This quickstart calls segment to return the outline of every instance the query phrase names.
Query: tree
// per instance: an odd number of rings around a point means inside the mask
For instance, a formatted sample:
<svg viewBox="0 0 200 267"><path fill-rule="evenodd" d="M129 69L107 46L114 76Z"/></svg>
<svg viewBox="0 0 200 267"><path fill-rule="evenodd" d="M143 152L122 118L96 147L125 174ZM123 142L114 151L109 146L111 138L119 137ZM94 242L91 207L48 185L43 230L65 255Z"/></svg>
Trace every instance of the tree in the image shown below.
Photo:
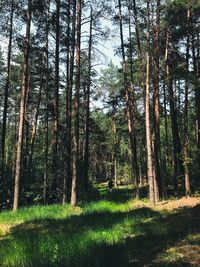
<svg viewBox="0 0 200 267"><path fill-rule="evenodd" d="M79 150L79 109L80 79L80 59L81 35L81 13L82 1L78 0L77 5L77 30L76 51L76 89L75 93L74 110L74 132L73 143L74 147L73 152L73 170L72 181L71 200L71 204L74 206L78 205L77 204L77 190L78 170Z"/></svg>
<svg viewBox="0 0 200 267"><path fill-rule="evenodd" d="M32 2L33 1L29 0L28 3L26 18L26 40L25 44L24 61L22 68L21 88L20 107L19 116L18 137L17 143L16 160L15 181L14 193L14 197L13 210L17 210L19 203L20 176L21 164L22 151L23 139L23 132L24 120L26 100L28 87L29 73L29 62L30 40L30 30L31 26L32 8Z"/></svg>

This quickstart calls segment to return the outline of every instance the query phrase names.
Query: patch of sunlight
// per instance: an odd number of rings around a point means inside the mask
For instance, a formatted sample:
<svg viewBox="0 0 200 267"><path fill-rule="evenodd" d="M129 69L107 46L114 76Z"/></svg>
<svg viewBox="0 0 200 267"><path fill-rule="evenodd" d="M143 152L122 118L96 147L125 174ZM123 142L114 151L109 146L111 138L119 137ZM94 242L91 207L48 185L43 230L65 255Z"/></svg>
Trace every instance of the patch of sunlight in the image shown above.
<svg viewBox="0 0 200 267"><path fill-rule="evenodd" d="M48 206L36 206L28 208L24 208L20 209L19 210L14 212L12 211L6 212L2 212L0 215L0 224L6 224L4 223L10 224L14 224L14 225L26 222L27 221L33 220L48 219L59 219L66 218L72 215L76 215L80 214L81 209L79 208L75 208L69 205L52 205Z"/></svg>
<svg viewBox="0 0 200 267"><path fill-rule="evenodd" d="M176 247L173 247L166 250L166 251L159 256L159 260L161 260L161 261L170 263L171 261L171 263L177 261L182 260L184 256L182 253L180 253Z"/></svg>
<svg viewBox="0 0 200 267"><path fill-rule="evenodd" d="M200 245L200 234L199 233L197 234L189 234L184 240L185 243L192 245Z"/></svg>

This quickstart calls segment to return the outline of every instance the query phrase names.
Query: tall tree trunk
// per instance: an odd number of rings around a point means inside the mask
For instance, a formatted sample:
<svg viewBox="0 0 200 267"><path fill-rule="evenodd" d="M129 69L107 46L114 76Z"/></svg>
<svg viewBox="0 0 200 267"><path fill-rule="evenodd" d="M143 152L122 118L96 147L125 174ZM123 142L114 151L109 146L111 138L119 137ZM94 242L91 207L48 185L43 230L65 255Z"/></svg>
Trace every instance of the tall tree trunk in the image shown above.
<svg viewBox="0 0 200 267"><path fill-rule="evenodd" d="M45 48L44 61L46 69L45 78L45 116L44 135L44 171L43 190L43 202L45 206L47 203L47 195L48 175L48 166L49 142L49 114L48 110L49 94L48 90L49 90L49 43L49 22L50 8L51 0L47 0L47 6L46 23L45 44Z"/></svg>
<svg viewBox="0 0 200 267"><path fill-rule="evenodd" d="M32 128L30 141L29 145L29 149L27 163L28 173L29 178L29 182L31 182L32 172L32 164L33 152L36 135L38 119L39 115L39 111L41 100L42 91L43 87L44 69L45 66L43 62L43 64L41 78L39 91L38 94L36 104L34 116L33 120L33 124Z"/></svg>
<svg viewBox="0 0 200 267"><path fill-rule="evenodd" d="M80 58L81 38L81 12L82 0L78 0L77 5L77 29L76 58L76 87L74 105L74 137L73 162L73 172L72 179L71 200L71 205L76 207L77 203L77 188L79 164L78 165L79 155L79 105L80 85Z"/></svg>
<svg viewBox="0 0 200 267"><path fill-rule="evenodd" d="M155 136L154 145L155 165L156 176L157 181L156 182L156 187L158 184L158 188L155 188L156 195L155 196L157 202L161 197L162 199L162 185L160 169L160 115L159 100L160 96L159 83L159 63L160 49L159 45L160 25L160 0L157 0L156 22L155 38L154 39L155 43L154 56L154 126Z"/></svg>
<svg viewBox="0 0 200 267"><path fill-rule="evenodd" d="M89 134L90 136L89 128L90 110L90 96L91 78L91 65L92 47L92 35L93 17L93 11L91 6L90 21L90 29L89 38L88 57L88 72L86 92L86 107L85 126L85 137L84 156L84 189L86 193L88 190L88 180L89 162Z"/></svg>
<svg viewBox="0 0 200 267"><path fill-rule="evenodd" d="M17 145L16 158L15 179L14 193L14 197L13 210L17 210L19 203L19 199L20 179L21 163L22 155L23 135L24 118L25 112L25 108L27 93L28 86L29 60L30 40L31 17L32 15L32 0L29 0L28 3L27 15L26 30L26 43L24 57L24 63L22 69L21 93L20 102L19 116L18 135Z"/></svg>
<svg viewBox="0 0 200 267"><path fill-rule="evenodd" d="M153 160L152 141L151 125L150 118L150 102L149 104L150 98L150 58L149 54L150 46L150 42L149 15L149 0L147 0L147 11L148 15L147 24L147 42L146 63L146 81L145 102L145 119L146 137L147 157L147 173L149 184L149 195L150 199L154 204L156 200L155 193L155 185L154 178L155 180L154 173L154 164Z"/></svg>
<svg viewBox="0 0 200 267"><path fill-rule="evenodd" d="M124 92L126 105L127 119L128 125L129 135L131 150L131 162L132 174L134 175L136 187L138 189L138 180L136 171L137 167L136 165L137 160L135 158L135 152L134 154L135 148L135 138L134 140L135 132L135 124L133 110L135 110L131 107L133 106L133 101L131 101L131 98L130 89L128 85L127 70L125 54L124 43L123 26L122 13L122 9L121 0L118 0L119 12L120 32L121 47L122 59L123 82L124 88ZM138 194L138 190L135 191L137 191Z"/></svg>
<svg viewBox="0 0 200 267"><path fill-rule="evenodd" d="M188 158L189 160L188 145L189 147L188 128L188 98L189 80L189 53L190 39L189 35L190 17L191 13L189 9L188 12L187 17L188 23L187 38L186 57L186 66L187 76L185 82L185 98L184 117L184 166L185 184L185 192L186 196L189 196L191 193L190 184L189 165Z"/></svg>
<svg viewBox="0 0 200 267"><path fill-rule="evenodd" d="M56 0L56 40L55 61L55 81L54 102L54 116L53 137L53 146L52 144L53 151L53 155L52 160L53 158L52 167L52 173L53 177L52 184L52 201L54 202L57 195L58 177L58 171L57 173L58 165L58 139L59 109L59 82L60 84L59 74L60 58L59 60L60 52L60 0Z"/></svg>
<svg viewBox="0 0 200 267"><path fill-rule="evenodd" d="M66 55L67 53L66 62L66 149L65 154L66 152L66 158L65 173L63 185L63 204L64 204L68 201L69 197L69 182L71 174L71 137L70 139L71 133L71 102L70 81L70 36L71 32L70 27L71 14L70 10L71 6L71 0L69 0L67 4L67 11L66 9L67 16L67 32Z"/></svg>
<svg viewBox="0 0 200 267"><path fill-rule="evenodd" d="M66 175L64 183L63 196L63 203L66 203L66 201L70 201L71 195L72 173L72 89L73 87L74 69L75 45L76 33L76 0L73 0L72 5L73 9L72 13L72 25L71 34L70 38L71 42L69 54L69 72L67 76L68 78L67 83L66 104L66 157Z"/></svg>
<svg viewBox="0 0 200 267"><path fill-rule="evenodd" d="M170 112L171 121L172 129L173 149L174 173L174 191L177 192L178 188L178 180L183 173L183 166L181 158L181 154L182 150L179 132L178 121L177 116L177 112L175 104L175 100L173 86L173 78L172 67L169 58L170 38L170 34L168 31L168 36L166 42L165 56L166 72L166 77L168 89L169 98Z"/></svg>
<svg viewBox="0 0 200 267"><path fill-rule="evenodd" d="M199 57L198 59L199 51L199 43L197 42L197 48L196 50L195 43L195 39L194 26L194 22L192 22L192 43L192 53L193 67L195 79L195 100L196 118L196 130L197 146L198 152L200 156L200 95L199 80L200 76L199 71ZM192 13L191 14L191 21L193 17L194 17ZM197 40L198 42L198 36L199 32L197 35Z"/></svg>
<svg viewBox="0 0 200 267"><path fill-rule="evenodd" d="M154 167L153 162L152 143L152 139L150 121L149 101L150 97L150 63L149 54L147 51L146 56L146 80L146 84L145 103L145 120L146 136L147 156L147 172L149 184L149 195L150 199L153 203L155 202L154 185Z"/></svg>
<svg viewBox="0 0 200 267"><path fill-rule="evenodd" d="M135 90L133 82L134 79L133 74L133 48L131 30L131 20L130 11L129 13L129 40L130 58L130 66L131 84L131 92L130 92L132 100L132 116L133 122L132 122L135 129L133 133L133 146L132 148L134 156L134 164L136 184L136 188L137 190L136 194L139 198L139 174L138 161L137 148L136 129L136 105L135 94Z"/></svg>
<svg viewBox="0 0 200 267"><path fill-rule="evenodd" d="M4 187L6 187L5 167L5 141L7 125L7 117L8 103L9 89L10 85L11 65L12 44L13 40L13 27L14 7L14 0L12 0L11 4L10 17L10 21L9 42L8 46L7 65L7 72L5 88L4 95L4 102L3 117L1 145L2 161L1 171L2 181L2 185L4 185ZM4 188L3 189L4 194L6 194L6 188ZM2 195L2 199L4 199L7 197L5 196L7 195Z"/></svg>

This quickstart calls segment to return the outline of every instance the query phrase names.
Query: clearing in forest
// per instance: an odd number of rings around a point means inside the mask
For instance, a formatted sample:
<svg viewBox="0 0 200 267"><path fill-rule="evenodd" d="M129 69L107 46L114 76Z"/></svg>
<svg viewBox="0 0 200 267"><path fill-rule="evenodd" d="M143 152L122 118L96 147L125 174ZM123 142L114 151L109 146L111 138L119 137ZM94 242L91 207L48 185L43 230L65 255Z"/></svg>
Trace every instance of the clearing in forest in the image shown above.
<svg viewBox="0 0 200 267"><path fill-rule="evenodd" d="M76 208L66 205L41 206L21 209L16 212L6 212L0 214L0 266L3 267L13 266L18 267L51 267L55 266L64 267L100 267L157 266L200 266L200 198L185 198L178 200L171 200L163 202L154 207L146 200L135 200L131 198L132 194L132 190L126 187L118 189L114 189L110 192L103 186L100 190L100 199L86 204L83 204Z"/></svg>

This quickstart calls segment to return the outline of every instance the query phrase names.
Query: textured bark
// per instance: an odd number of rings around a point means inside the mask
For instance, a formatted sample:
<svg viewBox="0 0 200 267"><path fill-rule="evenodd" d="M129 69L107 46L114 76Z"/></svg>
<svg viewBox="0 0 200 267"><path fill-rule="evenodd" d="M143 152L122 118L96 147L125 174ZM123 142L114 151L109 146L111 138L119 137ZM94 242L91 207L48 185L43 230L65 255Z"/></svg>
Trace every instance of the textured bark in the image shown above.
<svg viewBox="0 0 200 267"><path fill-rule="evenodd" d="M19 205L19 200L20 180L21 162L22 156L23 136L24 120L25 110L25 106L26 102L28 85L29 61L30 39L31 18L32 12L32 1L30 0L28 2L27 16L26 29L26 43L24 57L24 62L22 70L21 90L20 103L19 115L18 136L16 152L16 159L15 176L14 197L13 210L17 210L17 209Z"/></svg>
<svg viewBox="0 0 200 267"><path fill-rule="evenodd" d="M146 137L147 157L147 172L149 184L149 193L150 201L155 202L154 182L154 167L153 163L152 144L152 139L150 121L150 112L149 108L150 90L150 61L148 51L146 54L146 83L145 102L145 119Z"/></svg>
<svg viewBox="0 0 200 267"><path fill-rule="evenodd" d="M73 159L73 171L72 180L71 201L71 205L76 207L77 203L77 189L78 175L78 171L79 163L78 165L79 153L79 105L80 85L80 58L81 38L81 11L82 1L78 0L77 5L77 33L76 54L76 87L74 105L74 135L73 142L74 140Z"/></svg>
<svg viewBox="0 0 200 267"><path fill-rule="evenodd" d="M161 154L160 145L160 111L159 104L160 100L159 79L159 71L160 67L159 65L160 49L159 45L160 25L160 0L157 0L156 22L155 36L154 39L155 43L154 54L154 127L155 135L154 146L155 164L156 178L157 180L155 184L157 186L158 184L158 188L154 188L157 193L155 196L157 202L161 197L162 199L162 182L161 178L160 161L160 152Z"/></svg>
<svg viewBox="0 0 200 267"><path fill-rule="evenodd" d="M149 0L147 2L147 14L148 12L147 18L148 16L147 23L147 42L146 63L146 80L145 101L145 121L146 137L147 157L147 173L149 184L149 193L150 201L154 203L157 200L155 196L155 174L153 158L152 141L151 125L150 118L150 101L149 103L150 97L150 58L149 54L150 46L150 33L149 24L150 26L149 19L149 15L150 17L149 10Z"/></svg>

